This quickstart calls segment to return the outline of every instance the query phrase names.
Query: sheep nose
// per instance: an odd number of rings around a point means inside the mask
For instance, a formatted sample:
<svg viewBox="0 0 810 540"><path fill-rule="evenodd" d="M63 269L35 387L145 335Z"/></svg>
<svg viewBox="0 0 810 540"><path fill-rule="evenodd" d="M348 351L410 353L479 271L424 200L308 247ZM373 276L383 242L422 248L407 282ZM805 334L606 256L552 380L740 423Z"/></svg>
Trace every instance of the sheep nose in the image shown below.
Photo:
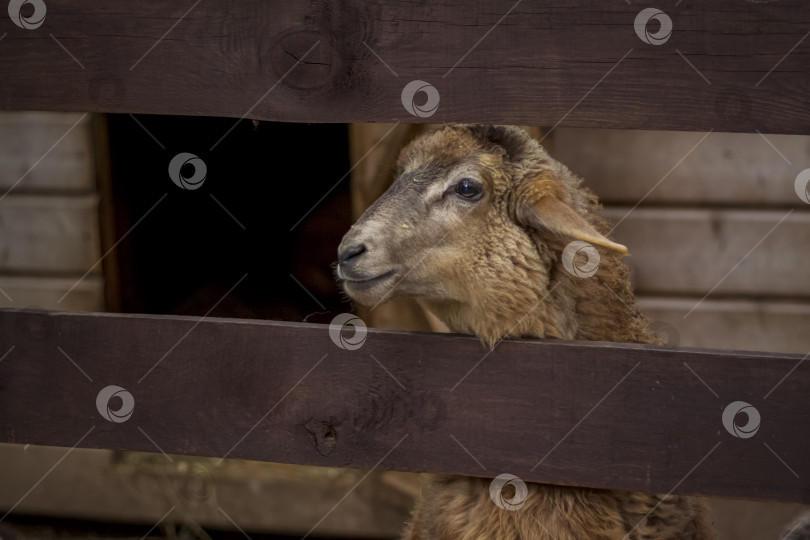
<svg viewBox="0 0 810 540"><path fill-rule="evenodd" d="M360 256L367 251L365 244L356 244L348 247L339 251L338 256L338 260L339 264L343 265L347 264L350 260Z"/></svg>

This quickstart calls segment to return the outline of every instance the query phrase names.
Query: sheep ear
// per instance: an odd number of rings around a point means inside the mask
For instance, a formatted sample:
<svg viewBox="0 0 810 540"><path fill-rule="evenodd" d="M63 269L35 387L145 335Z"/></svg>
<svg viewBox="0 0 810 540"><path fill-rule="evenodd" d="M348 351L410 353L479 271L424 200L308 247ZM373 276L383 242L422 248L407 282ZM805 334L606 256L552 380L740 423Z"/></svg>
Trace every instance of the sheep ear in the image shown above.
<svg viewBox="0 0 810 540"><path fill-rule="evenodd" d="M531 190L533 197L524 198L518 213L520 221L525 225L538 230L547 231L559 236L574 238L627 255L629 250L623 245L613 242L600 233L580 215L558 197L550 185L538 186Z"/></svg>

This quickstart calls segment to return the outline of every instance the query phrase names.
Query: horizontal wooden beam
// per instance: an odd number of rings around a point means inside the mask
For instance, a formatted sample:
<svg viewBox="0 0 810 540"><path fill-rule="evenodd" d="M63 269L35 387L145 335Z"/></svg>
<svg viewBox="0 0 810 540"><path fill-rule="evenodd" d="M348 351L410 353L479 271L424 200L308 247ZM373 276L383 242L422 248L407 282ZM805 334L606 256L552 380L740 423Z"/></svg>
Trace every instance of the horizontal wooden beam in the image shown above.
<svg viewBox="0 0 810 540"><path fill-rule="evenodd" d="M720 349L767 350L771 352L790 353L803 353L810 350L810 334L806 331L810 324L810 302L803 300L788 300L768 298L764 290L760 296L725 298L714 299L713 295L701 302L701 297L637 295L637 308L653 322L667 344L686 347L702 347Z"/></svg>
<svg viewBox="0 0 810 540"><path fill-rule="evenodd" d="M155 0L49 0L44 21L30 3L22 7L22 20L3 17L0 26L0 72L8 74L0 88L0 108L225 116L299 122L416 121L447 122L451 121L682 130L810 133L810 40L805 40L810 16L810 5L800 0L773 2L685 2L667 6L664 13L613 0L599 2L552 0L537 4L501 0L472 6L447 0L422 4L371 2L287 2L258 0L168 3ZM411 81L424 81L436 90L414 93L426 85Z"/></svg>
<svg viewBox="0 0 810 540"><path fill-rule="evenodd" d="M75 195L17 194L3 194L3 203L0 207L0 223L14 223L12 227L7 228L0 239L0 272L6 274L63 275L72 273L81 276L87 269L92 267L94 275L101 272L96 262L100 257L98 216L99 196L95 193Z"/></svg>
<svg viewBox="0 0 810 540"><path fill-rule="evenodd" d="M230 461L219 467L216 458L174 456L171 461L158 454L124 453L77 449L65 457L65 448L0 444L0 477L3 481L0 497L0 517L13 508L13 515L4 519L2 526L12 525L16 516L56 516L102 523L147 524L142 533L165 515L168 524L175 520L197 524L205 529L232 530L234 522L254 540L261 540L254 533L262 531L301 537L310 533L319 538L393 539L397 537L413 506L413 498L395 483L403 473L381 471L371 475L361 487L347 495L348 486L356 484L366 472L361 470L305 467L250 461ZM43 474L56 462L61 463L43 479ZM103 538L121 538L108 532ZM340 511L331 512L339 503Z"/></svg>
<svg viewBox="0 0 810 540"><path fill-rule="evenodd" d="M810 211L785 209L740 209L683 207L679 208L607 206L602 214L616 225L613 232L617 241L630 247L631 256L626 260L633 271L634 289L639 292L673 295L702 295L709 291L716 296L727 295L771 296L794 299L810 297L810 282L807 278L806 268L810 267L810 252L793 246L810 245ZM751 248L759 242L757 250Z"/></svg>
<svg viewBox="0 0 810 540"><path fill-rule="evenodd" d="M712 133L708 135L688 132L586 129L556 129L544 143L553 157L565 164L585 180L585 184L597 194L603 203L633 205L642 199L645 205L716 206L756 208L807 208L806 203L797 196L795 185L798 168L793 164L810 162L810 140L807 136L785 135L768 135L766 140L758 134L740 133Z"/></svg>
<svg viewBox="0 0 810 540"><path fill-rule="evenodd" d="M16 306L26 306L33 309L54 309L77 311L99 311L105 309L104 291L105 283L103 277L95 273L91 273L77 284L82 276L58 275L54 276L42 275L0 275L0 288L7 296L0 295L0 308L10 308ZM69 296L64 294L73 287Z"/></svg>
<svg viewBox="0 0 810 540"><path fill-rule="evenodd" d="M95 171L93 165L93 148L91 116L72 113L17 112L1 112L0 117L0 140L4 141L0 148L0 195L12 191L16 194L55 194L76 195L95 191Z"/></svg>
<svg viewBox="0 0 810 540"><path fill-rule="evenodd" d="M371 330L359 343L347 324L339 340L326 325L262 321L1 310L0 327L0 442L133 450L261 460L299 464L454 473L488 477L510 472L527 481L611 488L809 502L810 405L806 399L810 370L800 356L658 347L627 344L509 339L490 352L472 337ZM735 401L751 404L761 421L753 436L744 432L748 417L742 412L724 426L723 415Z"/></svg>

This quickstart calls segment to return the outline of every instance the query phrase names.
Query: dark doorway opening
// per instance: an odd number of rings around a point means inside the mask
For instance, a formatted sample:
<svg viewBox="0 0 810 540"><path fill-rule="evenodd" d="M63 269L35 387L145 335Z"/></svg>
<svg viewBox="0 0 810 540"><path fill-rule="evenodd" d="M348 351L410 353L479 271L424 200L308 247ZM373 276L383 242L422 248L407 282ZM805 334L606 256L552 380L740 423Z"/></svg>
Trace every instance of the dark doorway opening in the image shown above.
<svg viewBox="0 0 810 540"><path fill-rule="evenodd" d="M220 316L318 322L325 322L350 307L334 282L333 267L338 243L350 224L348 127L344 124L295 124L242 121L225 118L111 115L107 117L109 140L109 178L102 187L112 211L110 243L118 243L105 262L111 309L139 313ZM170 172L170 162L180 154L180 166Z"/></svg>

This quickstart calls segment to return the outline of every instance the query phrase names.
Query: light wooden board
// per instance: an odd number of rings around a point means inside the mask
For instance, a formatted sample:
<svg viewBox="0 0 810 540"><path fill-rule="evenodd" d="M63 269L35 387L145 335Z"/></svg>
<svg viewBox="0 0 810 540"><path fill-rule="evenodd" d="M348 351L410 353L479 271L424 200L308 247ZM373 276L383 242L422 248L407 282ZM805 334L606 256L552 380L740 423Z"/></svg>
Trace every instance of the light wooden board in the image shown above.
<svg viewBox="0 0 810 540"><path fill-rule="evenodd" d="M21 127L34 125L45 126L60 126L67 128L84 120L88 116L84 113L74 112L23 111L2 111L0 114L0 125Z"/></svg>
<svg viewBox="0 0 810 540"><path fill-rule="evenodd" d="M0 444L0 516L17 503L54 463L65 458L15 509L16 513L131 523L154 524L173 507L163 524L192 521L202 526L218 529L233 529L233 522L246 531L304 536L318 523L315 535L382 538L397 536L409 514L412 497L386 484L383 471L376 471L350 492L367 471L319 467L311 467L232 460L177 456L165 457L155 449L153 454L134 453L117 460L112 451L77 449L65 457L66 449L62 448Z"/></svg>
<svg viewBox="0 0 810 540"><path fill-rule="evenodd" d="M615 239L629 247L630 256L625 259L634 272L632 278L638 292L645 293L703 295L711 291L713 295L754 295L810 298L810 249L810 210L794 210L786 217L790 210L754 211L732 210L653 208L610 207L604 210L604 215L617 223L624 218L615 228Z"/></svg>
<svg viewBox="0 0 810 540"><path fill-rule="evenodd" d="M104 290L104 282L101 276L94 273L80 281L81 276L69 277L27 276L16 276L0 275L0 307L54 309L69 311L105 311Z"/></svg>
<svg viewBox="0 0 810 540"><path fill-rule="evenodd" d="M806 206L795 193L794 184L797 174L810 165L810 136L718 133L705 133L559 128L553 132L549 146L551 154L585 179L585 185L594 190L603 201L634 204L643 199L645 203L712 204L751 206Z"/></svg>
<svg viewBox="0 0 810 540"><path fill-rule="evenodd" d="M71 113L0 112L0 194L12 188L14 193L88 191L95 189L90 115Z"/></svg>
<svg viewBox="0 0 810 540"><path fill-rule="evenodd" d="M94 265L100 258L98 216L98 196L94 194L76 196L54 196L8 195L0 203L0 273L76 273L80 276ZM100 265L93 270L100 273Z"/></svg>
<svg viewBox="0 0 810 540"><path fill-rule="evenodd" d="M786 535L795 525L794 519L810 511L810 507L806 505L773 502L769 501L748 501L711 498L708 502L714 516L716 527L720 534L719 540L761 539L768 540L787 540ZM793 537L789 540L798 540Z"/></svg>
<svg viewBox="0 0 810 540"><path fill-rule="evenodd" d="M688 347L702 347L735 350L758 350L785 353L806 354L810 351L810 303L805 302L752 299L718 300L708 299L702 302L700 297L676 298L641 296L637 300L638 308L653 321L653 325L661 337L670 344Z"/></svg>

